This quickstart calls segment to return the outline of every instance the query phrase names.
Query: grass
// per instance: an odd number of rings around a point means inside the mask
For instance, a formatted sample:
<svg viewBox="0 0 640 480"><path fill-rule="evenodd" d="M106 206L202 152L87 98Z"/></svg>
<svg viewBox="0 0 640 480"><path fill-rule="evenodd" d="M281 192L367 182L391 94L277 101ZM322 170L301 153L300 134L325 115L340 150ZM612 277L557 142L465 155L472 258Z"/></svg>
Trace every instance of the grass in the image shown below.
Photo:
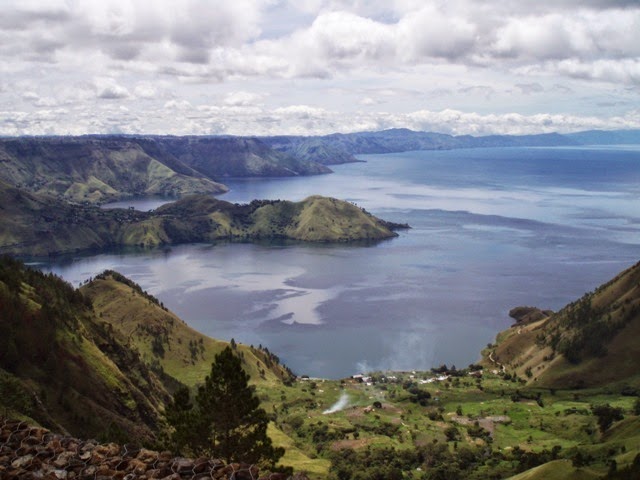
<svg viewBox="0 0 640 480"><path fill-rule="evenodd" d="M508 455L517 447L524 451L541 452L560 447L560 459L514 477L518 479L573 478L596 478L606 472L608 459L615 459L620 467L630 464L640 448L640 418L629 414L636 399L603 390L558 391L553 395L546 389L534 389L504 379L498 375L486 374L480 382L463 377L457 382L441 382L420 386L433 394L425 406L411 402L409 393L399 384L366 386L348 381L315 381L315 389L309 381L298 381L293 386L262 390L262 397L274 413L280 434L274 436L275 442L293 442L296 454L299 450L307 456L319 451L321 457L327 458L328 452L345 448L361 449L390 447L399 451L437 443L447 443L450 451L455 452L453 442L448 442L444 431L454 425L460 434L456 447L488 445L492 450ZM599 433L595 417L591 414L591 404L605 403L625 409L625 420L615 423L604 437ZM468 433L476 420L486 426L486 416L509 416L507 423L494 423L490 443L471 437ZM580 470L573 468L570 458L577 448L593 456L592 464ZM350 402L346 409L327 415L321 412L338 399L342 391L349 392ZM491 467L484 465L478 472L510 471L514 466L507 460ZM541 393L543 406L530 399L512 400L511 396L516 391L535 397ZM384 408L364 413L379 398ZM458 406L462 409L465 425L455 422ZM325 428L329 437L313 437ZM387 427L396 425L397 429L386 431Z"/></svg>
<svg viewBox="0 0 640 480"><path fill-rule="evenodd" d="M588 469L578 469L574 468L569 460L556 460L539 466L517 475L510 477L510 480L588 480L600 478L600 475Z"/></svg>
<svg viewBox="0 0 640 480"><path fill-rule="evenodd" d="M285 448L285 454L279 462L280 465L293 467L294 471L299 472L305 472L311 480L326 478L330 464L328 460L320 458L311 458L296 446L293 440L272 423L268 426L268 434L274 444Z"/></svg>
<svg viewBox="0 0 640 480"><path fill-rule="evenodd" d="M82 287L83 292L91 298L99 319L111 325L114 332L123 342L137 349L146 363L160 365L165 372L187 385L191 387L203 382L210 369L215 356L227 346L228 342L213 339L194 330L172 313L164 309L130 287L113 279L109 278L94 281ZM237 350L243 359L244 368L255 384L269 386L281 385L280 376L282 370L278 367L268 368L265 364L265 357L258 350L239 344ZM160 342L163 352L154 351L154 343Z"/></svg>

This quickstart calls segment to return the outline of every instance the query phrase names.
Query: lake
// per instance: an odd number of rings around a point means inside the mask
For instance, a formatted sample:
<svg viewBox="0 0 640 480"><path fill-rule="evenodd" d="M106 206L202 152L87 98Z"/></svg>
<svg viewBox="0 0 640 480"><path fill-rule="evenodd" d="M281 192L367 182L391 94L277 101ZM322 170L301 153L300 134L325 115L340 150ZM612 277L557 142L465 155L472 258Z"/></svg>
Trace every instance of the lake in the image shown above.
<svg viewBox="0 0 640 480"><path fill-rule="evenodd" d="M362 371L427 369L444 363L461 367L478 360L480 350L512 322L507 311L520 304L558 309L640 260L640 146L580 148L513 148L415 152L359 156L366 162L336 166L334 174L324 176L226 181L232 190L220 198L235 202L247 202L255 198L298 200L315 193L348 200L387 220L409 224L414 228L400 232L400 237L371 245L318 245L286 242L186 245L149 251L66 257L39 266L77 284L107 268L115 269L140 284L193 327L212 337L268 347L299 375L340 378ZM163 199L142 199L118 204L148 210L161 204Z"/></svg>

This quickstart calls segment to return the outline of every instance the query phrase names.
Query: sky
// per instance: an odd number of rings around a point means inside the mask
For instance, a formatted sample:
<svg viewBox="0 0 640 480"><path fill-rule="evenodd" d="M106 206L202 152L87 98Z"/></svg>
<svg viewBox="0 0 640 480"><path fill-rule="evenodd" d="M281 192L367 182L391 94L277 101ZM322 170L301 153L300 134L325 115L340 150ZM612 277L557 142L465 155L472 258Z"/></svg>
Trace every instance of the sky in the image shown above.
<svg viewBox="0 0 640 480"><path fill-rule="evenodd" d="M640 0L118 0L0 0L0 135L73 135L93 133L200 135L315 135L400 128L460 135L521 134L606 129L640 128Z"/></svg>

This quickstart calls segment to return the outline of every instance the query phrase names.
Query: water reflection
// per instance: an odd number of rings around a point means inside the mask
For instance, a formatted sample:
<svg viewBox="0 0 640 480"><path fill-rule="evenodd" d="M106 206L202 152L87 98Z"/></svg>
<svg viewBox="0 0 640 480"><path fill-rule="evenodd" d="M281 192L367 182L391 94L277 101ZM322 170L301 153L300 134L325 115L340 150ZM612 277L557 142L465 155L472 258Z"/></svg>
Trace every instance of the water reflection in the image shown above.
<svg viewBox="0 0 640 480"><path fill-rule="evenodd" d="M364 369L385 368L403 369L426 368L443 363L465 366L477 359L480 349L510 323L506 312L515 305L534 305L555 310L636 262L640 252L640 212L638 205L640 178L640 154L635 150L509 149L488 151L429 152L367 157L368 163L338 166L335 174L318 177L231 181L231 191L221 198L241 203L256 198L279 198L296 200L318 193L353 201L388 220L410 223L413 228L395 239L363 247L351 245L311 245L292 242L228 243L178 246L167 250L115 252L44 265L76 284L108 268L117 270L136 281L196 329L215 337L268 346L299 374L339 377ZM579 162L588 160L589 172L580 171Z"/></svg>

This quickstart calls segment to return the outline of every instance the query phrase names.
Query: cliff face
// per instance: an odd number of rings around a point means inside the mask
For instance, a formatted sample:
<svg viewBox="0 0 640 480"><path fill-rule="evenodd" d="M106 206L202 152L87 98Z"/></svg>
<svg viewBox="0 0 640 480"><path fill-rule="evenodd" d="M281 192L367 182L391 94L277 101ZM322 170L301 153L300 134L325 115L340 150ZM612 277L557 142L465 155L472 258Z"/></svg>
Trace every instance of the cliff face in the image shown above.
<svg viewBox="0 0 640 480"><path fill-rule="evenodd" d="M8 183L36 193L53 195L58 198L78 202L97 203L135 195L151 195L180 196L185 194L202 193L216 194L226 192L226 187L187 167L171 161L166 155L149 155L136 141L123 138L27 138L0 140L0 178Z"/></svg>
<svg viewBox="0 0 640 480"><path fill-rule="evenodd" d="M217 180L231 177L292 176L331 173L326 166L275 150L258 139L235 137L84 136L80 137L27 137L0 139L0 180L34 193L45 194L79 203L100 203L130 196L157 195L176 197L192 194L220 194L228 189Z"/></svg>
<svg viewBox="0 0 640 480"><path fill-rule="evenodd" d="M228 177L275 177L322 174L332 172L327 167L291 152L284 153L272 148L265 142L259 139L247 137L158 137L141 143L145 148L149 141L154 142L181 162L199 172L208 178L221 179Z"/></svg>

